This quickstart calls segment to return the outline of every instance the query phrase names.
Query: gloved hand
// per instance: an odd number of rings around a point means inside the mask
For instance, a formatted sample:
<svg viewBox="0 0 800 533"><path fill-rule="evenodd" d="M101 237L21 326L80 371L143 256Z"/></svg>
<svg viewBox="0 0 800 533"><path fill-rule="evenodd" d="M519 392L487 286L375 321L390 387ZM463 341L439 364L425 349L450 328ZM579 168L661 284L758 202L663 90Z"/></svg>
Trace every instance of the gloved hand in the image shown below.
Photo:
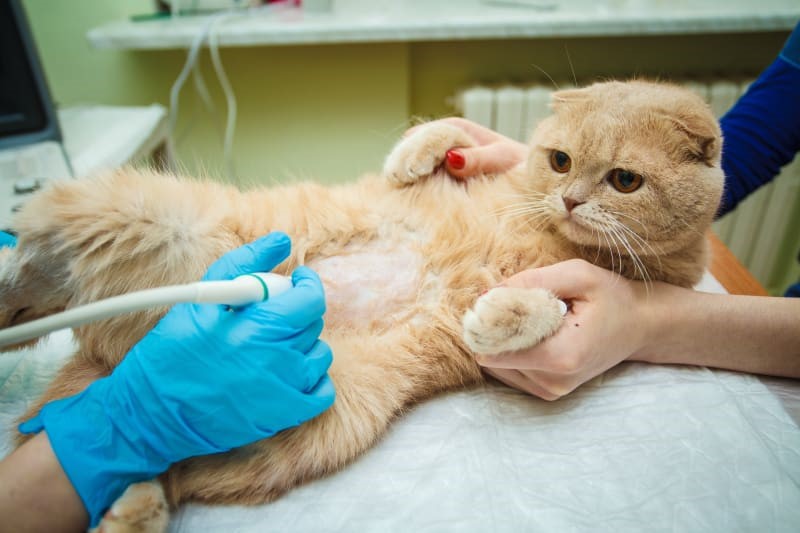
<svg viewBox="0 0 800 533"><path fill-rule="evenodd" d="M333 358L329 347L319 339L325 305L323 288L317 274L301 266L292 275L294 288L263 303L249 305L231 312L221 305L178 304L131 350L109 377L94 382L81 394L46 404L37 416L19 426L23 433L47 431L53 450L89 512L92 526L129 484L155 477L175 462L192 456L222 452L268 437L318 415L334 402L334 389L326 372ZM231 279L246 272L269 271L289 255L290 241L284 234L273 234L226 254L209 268L204 280Z"/></svg>
<svg viewBox="0 0 800 533"><path fill-rule="evenodd" d="M0 248L8 246L9 247L14 247L18 241L15 236L6 232L0 231Z"/></svg>

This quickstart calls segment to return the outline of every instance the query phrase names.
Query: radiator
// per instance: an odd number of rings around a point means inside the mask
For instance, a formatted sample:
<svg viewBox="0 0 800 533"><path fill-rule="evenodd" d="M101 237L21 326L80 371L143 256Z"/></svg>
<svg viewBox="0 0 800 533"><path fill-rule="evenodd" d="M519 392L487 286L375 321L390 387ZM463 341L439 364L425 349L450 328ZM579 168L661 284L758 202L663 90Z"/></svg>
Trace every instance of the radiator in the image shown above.
<svg viewBox="0 0 800 533"><path fill-rule="evenodd" d="M800 247L800 188L800 157L784 168L779 177L750 196L733 211L714 223L714 230L737 257L771 294L781 294L785 288L800 277L800 266L797 261L797 254ZM517 140L526 141L532 129L539 120L549 115L550 87L537 85L507 85L503 86L476 86L457 92L452 103L463 116ZM726 112L747 86L747 82L720 80L712 82L688 81L684 84L705 98L718 118Z"/></svg>

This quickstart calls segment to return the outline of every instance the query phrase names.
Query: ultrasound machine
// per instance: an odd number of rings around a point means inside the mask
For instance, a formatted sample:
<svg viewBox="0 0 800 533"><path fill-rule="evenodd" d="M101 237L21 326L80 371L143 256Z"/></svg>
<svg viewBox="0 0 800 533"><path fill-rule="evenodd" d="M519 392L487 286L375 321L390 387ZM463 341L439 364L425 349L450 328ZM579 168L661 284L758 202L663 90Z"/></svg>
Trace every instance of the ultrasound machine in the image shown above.
<svg viewBox="0 0 800 533"><path fill-rule="evenodd" d="M37 190L48 180L71 178L73 174L69 160L63 144L58 119L24 11L19 0L0 0L0 229L9 231L13 213L21 207L29 195Z"/></svg>

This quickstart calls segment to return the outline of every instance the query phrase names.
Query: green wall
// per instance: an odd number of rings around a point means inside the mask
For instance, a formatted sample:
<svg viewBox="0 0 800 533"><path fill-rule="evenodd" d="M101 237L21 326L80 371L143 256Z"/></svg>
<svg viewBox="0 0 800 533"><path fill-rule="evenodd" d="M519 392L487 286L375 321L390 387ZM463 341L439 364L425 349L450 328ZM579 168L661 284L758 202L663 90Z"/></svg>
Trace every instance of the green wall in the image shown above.
<svg viewBox="0 0 800 533"><path fill-rule="evenodd" d="M476 81L546 80L542 70L557 80L571 80L573 70L581 81L599 76L658 75L712 75L718 72L754 74L770 61L785 38L786 33L755 33L735 35L449 42L224 48L221 56L236 93L239 111L234 150L237 173L244 184L309 177L328 182L351 180L366 171L378 169L385 154L405 128L410 116L435 117L453 113L446 101L457 89ZM85 37L88 30L104 23L151 11L152 0L103 1L99 0L24 0L55 100L61 105L88 103L129 105L157 102L167 105L169 90L185 59L184 51L128 51L91 49ZM220 124L202 106L190 82L181 93L178 151L181 165L190 172L223 176ZM219 110L226 110L206 55L202 65Z"/></svg>
<svg viewBox="0 0 800 533"><path fill-rule="evenodd" d="M409 116L408 47L402 44L372 44L368 46L349 45L225 48L220 55L237 96L238 117L234 148L237 173L243 184L310 177L328 182L349 180L367 171L380 168L384 156L405 127ZM24 1L55 101L62 107L81 103L144 105L155 101L167 105L171 86L181 69L186 55L184 51L125 51L92 49L84 36L90 28L152 9L149 1L108 2L97 0L54 2L50 0L28 0ZM203 57L204 75L222 115L217 122L202 106L190 82L181 93L178 131L180 164L190 172L221 177L223 172L221 131L215 124L224 121L225 104L206 53Z"/></svg>

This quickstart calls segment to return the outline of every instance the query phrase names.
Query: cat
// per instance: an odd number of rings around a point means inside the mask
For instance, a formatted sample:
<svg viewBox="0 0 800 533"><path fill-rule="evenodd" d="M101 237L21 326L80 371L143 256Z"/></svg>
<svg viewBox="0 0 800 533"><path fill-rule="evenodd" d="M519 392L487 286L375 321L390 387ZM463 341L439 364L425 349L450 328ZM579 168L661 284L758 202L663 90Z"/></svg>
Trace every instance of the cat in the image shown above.
<svg viewBox="0 0 800 533"><path fill-rule="evenodd" d="M226 185L129 168L93 178L55 182L30 199L15 219L19 247L0 251L0 326L9 326L123 292L199 279L210 263L225 252L275 229L287 232L293 239L292 256L275 270L285 274L301 263L316 269L325 283L328 306L323 337L334 351L330 374L338 391L334 407L307 423L231 453L189 459L175 465L157 481L133 485L109 510L100 527L102 531L164 531L169 507L184 502L255 504L269 502L294 486L339 470L377 442L390 423L412 405L445 391L474 386L484 379L474 356L533 346L557 330L564 319L555 296L544 289L492 288L505 278L524 269L576 258L592 262L632 279L670 282L687 288L698 282L707 263L706 235L722 193L721 130L706 104L691 92L674 85L637 80L603 82L553 93L552 115L539 123L531 136L529 159L505 173L456 181L441 174L447 149L477 144L466 132L441 120L423 125L397 144L386 159L383 172L352 183L329 187L306 183L242 191ZM153 309L75 328L79 349L22 419L32 417L46 401L75 393L115 368L129 348L157 322L166 309Z"/></svg>

